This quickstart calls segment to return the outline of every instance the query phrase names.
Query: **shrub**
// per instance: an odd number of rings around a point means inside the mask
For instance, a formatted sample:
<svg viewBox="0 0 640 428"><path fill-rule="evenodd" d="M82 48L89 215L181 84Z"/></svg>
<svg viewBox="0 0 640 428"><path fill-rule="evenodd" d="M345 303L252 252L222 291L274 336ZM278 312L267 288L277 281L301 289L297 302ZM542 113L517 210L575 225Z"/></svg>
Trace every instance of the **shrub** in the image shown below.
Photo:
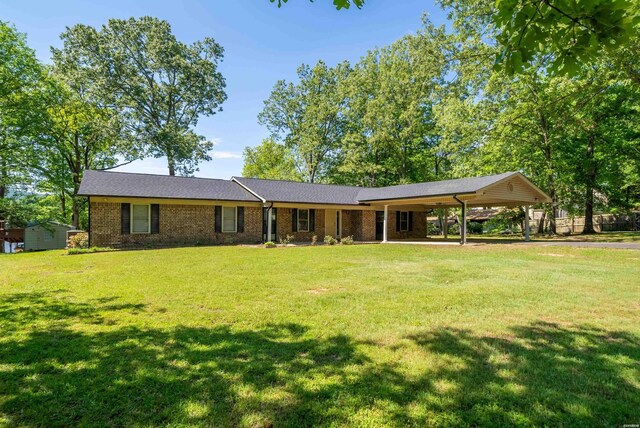
<svg viewBox="0 0 640 428"><path fill-rule="evenodd" d="M482 234L483 232L483 227L482 223L476 222L469 222L468 225L468 233L473 234Z"/></svg>
<svg viewBox="0 0 640 428"><path fill-rule="evenodd" d="M337 242L337 240L333 237L330 235L326 235L324 238L324 243L328 245L335 245Z"/></svg>
<svg viewBox="0 0 640 428"><path fill-rule="evenodd" d="M460 234L460 229L459 224L455 223L456 224L449 225L448 229L448 233L452 235L455 235Z"/></svg>
<svg viewBox="0 0 640 428"><path fill-rule="evenodd" d="M291 243L294 238L294 236L292 235L286 235L286 237L284 238L280 237L280 243L281 245L286 247L287 246Z"/></svg>
<svg viewBox="0 0 640 428"><path fill-rule="evenodd" d="M427 234L430 235L435 235L440 233L440 229L439 228L436 224L429 222L427 224Z"/></svg>
<svg viewBox="0 0 640 428"><path fill-rule="evenodd" d="M313 235L311 241L311 245L313 245L313 246L317 245L317 235Z"/></svg>
<svg viewBox="0 0 640 428"><path fill-rule="evenodd" d="M275 248L276 246L276 244L274 242L270 241L266 242L264 244L265 249L266 248Z"/></svg>
<svg viewBox="0 0 640 428"><path fill-rule="evenodd" d="M93 246L95 247L85 248L80 248L76 247L74 248L70 248L67 250L67 254L69 255L86 254L91 253L106 252L115 251L115 249L108 247L99 247Z"/></svg>
<svg viewBox="0 0 640 428"><path fill-rule="evenodd" d="M88 248L89 244L89 238L87 232L80 232L70 237L67 244L69 249L84 249Z"/></svg>
<svg viewBox="0 0 640 428"><path fill-rule="evenodd" d="M346 236L341 239L341 243L344 245L352 245L354 242L353 236Z"/></svg>

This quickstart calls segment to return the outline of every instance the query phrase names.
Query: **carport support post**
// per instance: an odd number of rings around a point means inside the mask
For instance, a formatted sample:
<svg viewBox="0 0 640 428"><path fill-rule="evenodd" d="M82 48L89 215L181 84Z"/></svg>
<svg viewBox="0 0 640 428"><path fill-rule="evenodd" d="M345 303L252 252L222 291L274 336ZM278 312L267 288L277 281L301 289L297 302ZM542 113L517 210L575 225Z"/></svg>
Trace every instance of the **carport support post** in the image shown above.
<svg viewBox="0 0 640 428"><path fill-rule="evenodd" d="M527 204L525 207L524 205L525 217L524 221L525 229L525 241L530 241L530 228L529 211L529 207Z"/></svg>
<svg viewBox="0 0 640 428"><path fill-rule="evenodd" d="M461 245L462 245L466 244L467 238L467 205L466 201L462 201L462 223L460 228L461 238Z"/></svg>
<svg viewBox="0 0 640 428"><path fill-rule="evenodd" d="M387 243L387 236L388 216L388 205L385 205L384 207L384 211L383 230L383 241L381 241Z"/></svg>

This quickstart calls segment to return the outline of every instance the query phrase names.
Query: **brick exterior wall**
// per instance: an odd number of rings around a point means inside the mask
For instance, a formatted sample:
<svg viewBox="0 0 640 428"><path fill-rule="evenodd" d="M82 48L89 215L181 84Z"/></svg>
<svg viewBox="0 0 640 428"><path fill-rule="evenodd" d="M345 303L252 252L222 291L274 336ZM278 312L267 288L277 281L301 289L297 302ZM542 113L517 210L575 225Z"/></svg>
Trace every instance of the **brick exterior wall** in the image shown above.
<svg viewBox="0 0 640 428"><path fill-rule="evenodd" d="M308 232L292 232L292 215L293 209L278 207L277 210L277 239L285 238L288 234L294 236L293 242L311 242L313 235L317 236L318 243L323 242L325 234L325 210L321 209L315 209L315 230Z"/></svg>
<svg viewBox="0 0 640 428"><path fill-rule="evenodd" d="M426 237L426 213L422 212L413 212L413 230L410 232L404 232L396 231L396 223L397 211L389 209L388 214L388 240L401 239L417 239Z"/></svg>
<svg viewBox="0 0 640 428"><path fill-rule="evenodd" d="M90 233L91 245L98 246L120 247L190 245L204 245L234 243L262 243L262 207L244 207L244 233L215 233L215 207L210 205L160 204L160 225L158 234L121 234L121 203L91 201L91 209ZM372 210L342 210L342 236L352 236L357 241L375 241L376 212ZM315 209L315 230L308 232L292 232L292 208L277 207L277 239L283 238L287 235L294 235L293 242L310 242L315 234L320 244L325 237L325 209ZM426 237L426 213L413 212L413 232L396 232L396 211L389 209L389 222L388 239L417 239Z"/></svg>
<svg viewBox="0 0 640 428"><path fill-rule="evenodd" d="M160 225L158 234L121 234L121 203L95 202L91 201L91 225L90 232L91 245L117 247L132 247L148 245L158 246L169 245L191 245L200 244L204 245L230 243L257 243L262 241L262 209L258 207L244 207L244 233L215 233L215 207L208 205L192 205L160 204L159 213Z"/></svg>

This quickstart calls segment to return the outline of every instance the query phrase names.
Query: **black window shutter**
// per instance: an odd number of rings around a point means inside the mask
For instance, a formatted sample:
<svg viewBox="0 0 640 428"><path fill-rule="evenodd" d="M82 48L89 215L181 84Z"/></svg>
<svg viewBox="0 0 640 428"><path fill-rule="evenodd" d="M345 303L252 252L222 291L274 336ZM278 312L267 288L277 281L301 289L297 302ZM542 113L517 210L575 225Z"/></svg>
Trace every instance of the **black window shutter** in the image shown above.
<svg viewBox="0 0 640 428"><path fill-rule="evenodd" d="M411 210L408 214L408 231L413 231L413 213Z"/></svg>
<svg viewBox="0 0 640 428"><path fill-rule="evenodd" d="M159 204L151 204L151 233L153 234L157 234L160 232L159 221Z"/></svg>
<svg viewBox="0 0 640 428"><path fill-rule="evenodd" d="M309 212L309 231L311 232L315 232L315 209L310 209Z"/></svg>
<svg viewBox="0 0 640 428"><path fill-rule="evenodd" d="M292 232L297 232L297 214L298 210L296 209L292 209Z"/></svg>
<svg viewBox="0 0 640 428"><path fill-rule="evenodd" d="M121 234L125 235L130 234L130 209L131 205L128 203L122 203L121 206Z"/></svg>
<svg viewBox="0 0 640 428"><path fill-rule="evenodd" d="M399 232L401 227L401 211L396 211L396 232Z"/></svg>
<svg viewBox="0 0 640 428"><path fill-rule="evenodd" d="M215 206L215 232L219 234L222 230L222 207L220 206Z"/></svg>
<svg viewBox="0 0 640 428"><path fill-rule="evenodd" d="M237 232L239 233L243 233L244 231L244 207L239 206L241 207L237 207Z"/></svg>

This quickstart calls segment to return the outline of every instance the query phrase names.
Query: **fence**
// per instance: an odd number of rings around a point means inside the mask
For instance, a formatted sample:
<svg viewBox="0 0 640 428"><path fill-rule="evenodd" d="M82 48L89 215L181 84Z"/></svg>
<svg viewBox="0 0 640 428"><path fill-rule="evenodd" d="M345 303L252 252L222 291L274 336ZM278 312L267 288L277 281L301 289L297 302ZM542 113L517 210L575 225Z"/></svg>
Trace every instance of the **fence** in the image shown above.
<svg viewBox="0 0 640 428"><path fill-rule="evenodd" d="M597 232L618 231L640 231L640 211L629 215L605 214L593 215L593 222L594 228ZM585 217L566 217L556 219L556 232L560 234L573 233L582 233L585 221Z"/></svg>

